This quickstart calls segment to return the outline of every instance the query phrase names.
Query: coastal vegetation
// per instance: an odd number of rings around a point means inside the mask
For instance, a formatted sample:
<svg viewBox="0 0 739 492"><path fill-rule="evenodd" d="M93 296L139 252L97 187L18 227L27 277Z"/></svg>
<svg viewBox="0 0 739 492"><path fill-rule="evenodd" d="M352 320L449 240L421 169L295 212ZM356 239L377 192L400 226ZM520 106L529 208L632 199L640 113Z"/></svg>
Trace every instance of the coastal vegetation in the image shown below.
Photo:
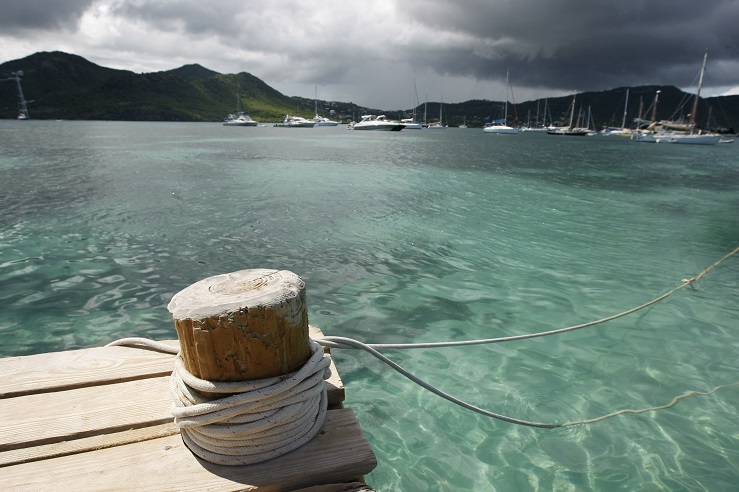
<svg viewBox="0 0 739 492"><path fill-rule="evenodd" d="M22 83L32 119L162 121L221 121L225 115L242 108L256 121L281 121L286 113L311 118L314 114L315 103L313 99L283 95L250 73L222 74L194 64L162 72L139 73L102 67L76 55L59 52L39 52L24 58L0 64L0 80L18 71L23 71ZM690 95L673 86L640 86L631 88L627 111L629 120L646 113L657 91L661 91L657 119L674 119L688 114L673 114ZM624 111L626 87L596 92L584 92L577 95L579 111L591 114L593 123L598 129L607 125L620 126ZM572 96L518 102L509 113L509 123L523 125L544 121L545 109L547 124L567 121ZM698 126L731 132L739 126L739 96L722 96L701 99L698 112ZM443 110L448 125L455 126L465 123L471 127L481 127L489 120L498 118L503 101L471 100L459 103L444 103ZM399 119L412 114L413 108L382 109L359 106L353 102L317 101L323 112L343 121L358 120L362 113L380 113ZM16 84L0 83L0 119L16 119L18 112L18 97ZM416 108L416 115L438 115L441 102L429 102Z"/></svg>

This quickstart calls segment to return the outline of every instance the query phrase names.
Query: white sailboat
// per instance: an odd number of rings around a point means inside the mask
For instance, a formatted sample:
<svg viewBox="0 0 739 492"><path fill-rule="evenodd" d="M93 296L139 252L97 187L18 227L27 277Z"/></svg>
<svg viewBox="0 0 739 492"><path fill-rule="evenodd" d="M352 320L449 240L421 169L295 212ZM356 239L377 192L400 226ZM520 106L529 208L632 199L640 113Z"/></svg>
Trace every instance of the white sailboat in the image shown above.
<svg viewBox="0 0 739 492"><path fill-rule="evenodd" d="M444 101L440 102L440 106L439 121L436 123L430 124L427 129L446 129L448 125L443 125L443 102Z"/></svg>
<svg viewBox="0 0 739 492"><path fill-rule="evenodd" d="M18 91L18 113L17 120L30 120L27 104L34 101L27 101L24 96L21 84L21 76L23 76L23 72L19 70L11 73L13 76L6 79L0 79L0 81L9 81L13 80L16 82Z"/></svg>
<svg viewBox="0 0 739 492"><path fill-rule="evenodd" d="M519 132L517 128L512 127L507 124L508 91L510 87L509 73L507 70L506 77L506 96L504 106L504 117L485 124L483 131L484 133L497 134L518 134Z"/></svg>
<svg viewBox="0 0 739 492"><path fill-rule="evenodd" d="M315 126L339 126L339 121L333 121L328 118L318 115L317 98L317 87L315 87L315 96L314 100L315 112L315 116L312 120L315 124Z"/></svg>
<svg viewBox="0 0 739 492"><path fill-rule="evenodd" d="M603 129L600 133L605 136L631 136L633 132L632 130L626 127L626 122L627 112L629 97L629 88L626 88L626 92L622 124L620 128L615 128L607 127Z"/></svg>
<svg viewBox="0 0 739 492"><path fill-rule="evenodd" d="M655 98L652 121L645 131L642 131L635 135L634 140L641 142L703 145L714 145L719 143L721 139L720 135L702 131L696 128L696 117L707 59L707 51L704 56L699 78L698 88L694 100L692 111L689 117L688 123L677 122L668 120L664 120L656 121L656 108L660 91L657 91Z"/></svg>
<svg viewBox="0 0 739 492"><path fill-rule="evenodd" d="M407 118L401 119L401 123L405 125L405 129L416 129L420 130L423 129L423 125L416 120L416 111L419 104L416 85L414 80L414 105L413 109L412 118Z"/></svg>
<svg viewBox="0 0 739 492"><path fill-rule="evenodd" d="M521 129L521 132L540 133L546 133L548 129L546 125L547 114L548 108L548 100L549 99L545 98L543 123L539 123L539 105L537 101L537 114L536 118L537 126L527 126Z"/></svg>
<svg viewBox="0 0 739 492"><path fill-rule="evenodd" d="M570 113L570 118L569 125L565 127L561 127L551 128L547 130L547 135L583 136L588 135L589 131L587 128L582 128L575 126L574 115L575 108L576 104L576 93L575 93L571 104Z"/></svg>

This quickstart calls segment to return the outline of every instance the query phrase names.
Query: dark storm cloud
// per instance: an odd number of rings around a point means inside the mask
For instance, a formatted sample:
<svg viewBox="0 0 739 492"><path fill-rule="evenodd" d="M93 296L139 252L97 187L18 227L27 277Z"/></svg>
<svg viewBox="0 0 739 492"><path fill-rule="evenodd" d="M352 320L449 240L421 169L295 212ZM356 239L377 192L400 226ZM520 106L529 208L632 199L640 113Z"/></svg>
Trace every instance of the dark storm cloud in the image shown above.
<svg viewBox="0 0 739 492"><path fill-rule="evenodd" d="M0 28L11 32L26 29L74 29L79 19L95 0L4 0L0 8Z"/></svg>
<svg viewBox="0 0 739 492"><path fill-rule="evenodd" d="M231 1L195 2L188 0L179 0L162 2L154 0L140 3L123 2L113 8L113 12L123 17L142 21L159 30L181 30L186 33L197 35L206 34L229 34L238 30L237 17L244 9L244 3Z"/></svg>
<svg viewBox="0 0 739 492"><path fill-rule="evenodd" d="M693 0L626 0L606 2L518 0L514 2L471 1L459 2L417 0L401 2L398 7L417 22L440 32L465 33L476 39L478 44L449 51L438 45L436 52L422 51L415 59L445 73L466 74L480 79L503 78L508 69L518 85L568 90L589 90L650 83L689 85L697 74L704 51L709 51L709 67L715 67L708 82L714 85L735 84L739 58L739 1L709 0L698 3Z"/></svg>
<svg viewBox="0 0 739 492"><path fill-rule="evenodd" d="M419 93L451 102L480 98L501 98L505 92L506 71L520 100L557 94L650 84L673 85L683 88L694 87L704 52L709 51L704 89L715 88L714 94L739 85L739 0L611 0L607 1L565 0L368 0L274 0L259 2L236 0L201 1L191 0L5 0L0 10L0 57L8 61L37 51L66 50L107 66L144 72L166 70L194 62L223 73L250 72L284 93L312 97L317 84L324 99L360 101L375 107L400 107L411 102L410 89L417 81Z"/></svg>

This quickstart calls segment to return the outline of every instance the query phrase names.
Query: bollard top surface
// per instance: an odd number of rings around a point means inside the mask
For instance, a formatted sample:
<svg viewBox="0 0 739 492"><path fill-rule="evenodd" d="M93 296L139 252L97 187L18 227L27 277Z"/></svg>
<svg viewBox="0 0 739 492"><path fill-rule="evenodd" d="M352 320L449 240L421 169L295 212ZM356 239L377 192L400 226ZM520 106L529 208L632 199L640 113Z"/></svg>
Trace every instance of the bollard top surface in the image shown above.
<svg viewBox="0 0 739 492"><path fill-rule="evenodd" d="M306 287L303 281L296 273L285 270L263 269L248 269L209 277L194 283L173 296L167 307L175 319L183 319L209 317L259 306L270 307L279 306L300 296Z"/></svg>

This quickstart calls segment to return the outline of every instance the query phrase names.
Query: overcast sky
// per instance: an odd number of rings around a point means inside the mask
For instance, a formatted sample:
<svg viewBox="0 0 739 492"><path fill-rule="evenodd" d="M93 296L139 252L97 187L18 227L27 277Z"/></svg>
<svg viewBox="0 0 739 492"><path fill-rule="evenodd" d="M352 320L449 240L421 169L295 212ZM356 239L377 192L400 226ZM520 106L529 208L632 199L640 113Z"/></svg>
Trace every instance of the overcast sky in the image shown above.
<svg viewBox="0 0 739 492"><path fill-rule="evenodd" d="M409 108L415 105L414 80L419 100L458 102L474 99L505 99L507 70L515 101L626 86L662 84L695 89L703 54L709 52L703 94L739 93L739 0L264 0L3 0L0 12L0 63L42 51L61 51L79 55L99 65L138 72L154 72L196 63L221 73L249 72L286 95L313 98L316 86L319 99L343 101L381 109Z"/></svg>

